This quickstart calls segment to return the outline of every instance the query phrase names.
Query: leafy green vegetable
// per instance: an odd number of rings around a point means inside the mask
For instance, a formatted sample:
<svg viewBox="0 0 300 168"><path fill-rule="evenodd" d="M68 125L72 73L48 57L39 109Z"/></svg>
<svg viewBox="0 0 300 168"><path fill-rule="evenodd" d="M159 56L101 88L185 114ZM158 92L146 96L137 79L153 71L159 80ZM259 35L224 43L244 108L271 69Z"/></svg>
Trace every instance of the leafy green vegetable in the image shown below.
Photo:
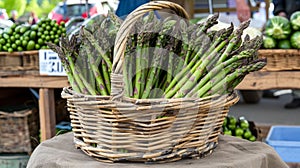
<svg viewBox="0 0 300 168"><path fill-rule="evenodd" d="M290 22L292 27L292 29L298 31L296 30L300 30L300 11L297 11L293 13L290 18Z"/></svg>
<svg viewBox="0 0 300 168"><path fill-rule="evenodd" d="M265 33L266 35L271 37L275 39L286 39L288 38L290 33L291 33L291 28L290 23L288 19L281 16L274 16L268 20L266 24Z"/></svg>
<svg viewBox="0 0 300 168"><path fill-rule="evenodd" d="M289 39L286 39L278 41L278 48L281 49L290 49L291 47L290 40Z"/></svg>
<svg viewBox="0 0 300 168"><path fill-rule="evenodd" d="M276 47L276 40L273 38L268 36L264 36L263 43L263 47L267 49L272 49Z"/></svg>
<svg viewBox="0 0 300 168"><path fill-rule="evenodd" d="M290 40L291 44L292 47L298 49L300 49L300 31L296 31L298 32L293 33Z"/></svg>

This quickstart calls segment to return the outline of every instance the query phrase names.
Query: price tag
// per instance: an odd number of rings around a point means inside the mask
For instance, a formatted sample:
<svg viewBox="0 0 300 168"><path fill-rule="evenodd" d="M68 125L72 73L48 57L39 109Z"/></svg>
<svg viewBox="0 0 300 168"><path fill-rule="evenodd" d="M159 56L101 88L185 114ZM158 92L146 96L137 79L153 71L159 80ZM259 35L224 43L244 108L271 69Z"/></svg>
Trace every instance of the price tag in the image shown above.
<svg viewBox="0 0 300 168"><path fill-rule="evenodd" d="M51 50L47 49L41 49L43 50L39 50L39 67L40 75L55 76L66 76L66 74L61 62L60 58L59 58L58 54Z"/></svg>

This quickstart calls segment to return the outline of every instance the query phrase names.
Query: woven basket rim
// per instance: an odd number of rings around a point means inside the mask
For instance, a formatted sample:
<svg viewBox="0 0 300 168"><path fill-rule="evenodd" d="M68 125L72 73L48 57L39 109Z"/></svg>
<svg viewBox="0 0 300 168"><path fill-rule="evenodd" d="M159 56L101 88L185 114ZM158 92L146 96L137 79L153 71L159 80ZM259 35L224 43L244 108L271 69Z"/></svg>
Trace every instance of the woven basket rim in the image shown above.
<svg viewBox="0 0 300 168"><path fill-rule="evenodd" d="M171 99L164 98L144 99L131 98L123 96L122 99L122 100L127 102L131 102L135 104L154 103L159 103L182 102L199 102L207 100L216 99L223 97L232 97L228 99L239 99L236 91L234 91L231 93L221 95L219 94L215 94L210 96L199 98L188 97L186 98L169 98ZM93 100L99 98L99 99L110 100L112 99L112 96L92 95L84 94L76 92L70 87L64 87L62 92L61 94L63 98L68 98L72 97L77 98L83 98L87 100L87 101L93 99Z"/></svg>

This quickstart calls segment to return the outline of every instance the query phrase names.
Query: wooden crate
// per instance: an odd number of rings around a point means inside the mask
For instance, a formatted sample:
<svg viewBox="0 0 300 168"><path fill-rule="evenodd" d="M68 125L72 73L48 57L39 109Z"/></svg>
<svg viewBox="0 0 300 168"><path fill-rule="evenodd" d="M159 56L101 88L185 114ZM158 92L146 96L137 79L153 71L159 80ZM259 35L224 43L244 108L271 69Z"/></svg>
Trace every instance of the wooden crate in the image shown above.
<svg viewBox="0 0 300 168"><path fill-rule="evenodd" d="M0 52L0 76L11 76L28 74L33 75L38 75L39 73L39 53L38 49L33 51L15 52L10 53L8 52Z"/></svg>
<svg viewBox="0 0 300 168"><path fill-rule="evenodd" d="M294 70L300 70L300 50L294 49L261 49L257 52L259 52L259 57L262 57L267 58L267 65L261 70L271 71L275 71Z"/></svg>

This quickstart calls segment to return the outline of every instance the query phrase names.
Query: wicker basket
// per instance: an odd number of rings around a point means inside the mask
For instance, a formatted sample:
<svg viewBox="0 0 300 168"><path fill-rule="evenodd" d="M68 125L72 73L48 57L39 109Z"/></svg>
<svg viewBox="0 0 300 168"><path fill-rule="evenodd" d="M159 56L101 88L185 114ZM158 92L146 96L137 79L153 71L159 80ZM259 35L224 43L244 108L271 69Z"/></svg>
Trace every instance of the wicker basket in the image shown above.
<svg viewBox="0 0 300 168"><path fill-rule="evenodd" d="M0 137L1 135L0 142L0 153L20 153L25 152L30 154L33 150L38 144L39 125L38 120L38 110L35 108L31 109L27 109L19 111L11 112L6 112L0 111Z"/></svg>
<svg viewBox="0 0 300 168"><path fill-rule="evenodd" d="M109 162L131 161L132 162L155 162L157 163L175 161L184 158L200 158L210 154L217 145L218 139L224 119L227 115L230 106L238 101L238 96L234 93L230 95L214 96L201 99L192 98L170 99L134 99L123 96L124 87L122 72L124 52L126 45L127 36L130 28L138 18L151 10L168 9L175 11L178 15L186 17L186 13L179 5L165 1L154 1L140 7L129 15L122 25L116 38L113 68L111 76L111 87L112 91L111 96L93 96L80 94L73 91L69 88L63 88L62 97L67 99L68 110L70 113L71 123L74 134L74 144L88 155L93 157L98 160Z"/></svg>
<svg viewBox="0 0 300 168"><path fill-rule="evenodd" d="M271 71L292 70L299 70L300 68L300 50L294 49L263 49L259 50L259 57L263 57L267 58L268 63L267 64L262 70Z"/></svg>
<svg viewBox="0 0 300 168"><path fill-rule="evenodd" d="M33 74L36 75L39 73L39 53L38 49L33 51L15 52L10 53L8 52L0 52L0 76L13 75Z"/></svg>

